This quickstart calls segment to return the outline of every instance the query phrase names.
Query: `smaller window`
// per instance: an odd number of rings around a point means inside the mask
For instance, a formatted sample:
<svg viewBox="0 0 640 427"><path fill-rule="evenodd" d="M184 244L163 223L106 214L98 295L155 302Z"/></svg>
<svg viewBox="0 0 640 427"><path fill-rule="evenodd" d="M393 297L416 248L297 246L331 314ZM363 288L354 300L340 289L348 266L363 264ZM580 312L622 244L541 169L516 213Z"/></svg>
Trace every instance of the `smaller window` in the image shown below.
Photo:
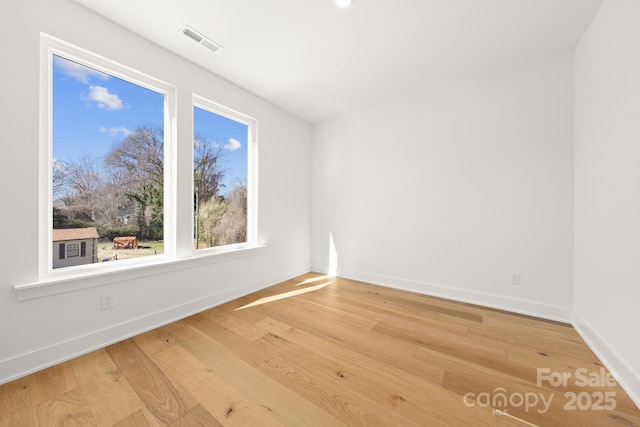
<svg viewBox="0 0 640 427"><path fill-rule="evenodd" d="M67 256L68 258L77 257L79 256L79 244L77 243L71 243L67 245Z"/></svg>
<svg viewBox="0 0 640 427"><path fill-rule="evenodd" d="M66 258L66 246L64 243L60 243L59 246L59 259L61 259L61 260Z"/></svg>
<svg viewBox="0 0 640 427"><path fill-rule="evenodd" d="M82 257L86 257L86 242L81 242L80 245L80 256Z"/></svg>
<svg viewBox="0 0 640 427"><path fill-rule="evenodd" d="M194 249L202 249L255 243L254 200L254 155L256 135L256 124L255 120L205 99L194 96L193 119L194 123L193 148L194 190Z"/></svg>

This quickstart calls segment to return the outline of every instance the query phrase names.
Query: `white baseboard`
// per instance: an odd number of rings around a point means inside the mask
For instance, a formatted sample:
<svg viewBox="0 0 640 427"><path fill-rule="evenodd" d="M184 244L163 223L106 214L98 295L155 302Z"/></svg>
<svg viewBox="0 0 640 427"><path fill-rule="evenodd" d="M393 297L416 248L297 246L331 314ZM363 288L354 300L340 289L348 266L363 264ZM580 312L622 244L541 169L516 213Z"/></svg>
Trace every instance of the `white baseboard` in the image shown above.
<svg viewBox="0 0 640 427"><path fill-rule="evenodd" d="M100 330L27 353L0 361L0 384L5 383L139 334L238 298L308 272L310 267L302 267L280 275L260 279L241 287L220 292ZM600 337L579 312L567 308L508 298L498 296L376 274L345 270L339 270L338 276L346 278L394 288L513 312L547 319L571 323L588 345L614 376L636 405L640 408L640 379L630 367L612 348L606 341ZM311 271L327 274L328 267L320 265L311 265Z"/></svg>
<svg viewBox="0 0 640 427"><path fill-rule="evenodd" d="M382 275L351 270L339 269L337 276L412 292L488 307L565 323L571 323L572 317L572 309L568 307L550 305L529 301L505 297L493 294L472 291L435 284ZM328 266L312 265L313 271L327 274Z"/></svg>
<svg viewBox="0 0 640 427"><path fill-rule="evenodd" d="M219 291L213 294L112 326L29 352L0 361L0 384L8 382L106 346L214 307L300 275L309 272L309 266L304 266L279 275L260 279L237 288Z"/></svg>
<svg viewBox="0 0 640 427"><path fill-rule="evenodd" d="M640 409L640 378L636 372L624 360L613 348L606 340L602 338L582 315L575 309L573 311L573 320L572 324L582 338L614 377L620 385Z"/></svg>

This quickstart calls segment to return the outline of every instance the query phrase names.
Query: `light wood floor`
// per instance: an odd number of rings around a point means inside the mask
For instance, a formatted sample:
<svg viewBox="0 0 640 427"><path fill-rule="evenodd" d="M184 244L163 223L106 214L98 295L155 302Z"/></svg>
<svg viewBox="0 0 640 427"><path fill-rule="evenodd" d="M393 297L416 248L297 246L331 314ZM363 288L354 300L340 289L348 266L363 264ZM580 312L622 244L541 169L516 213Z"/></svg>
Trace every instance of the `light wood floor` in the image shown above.
<svg viewBox="0 0 640 427"><path fill-rule="evenodd" d="M582 368L599 380L602 366L572 327L565 325L357 282L308 274L7 384L0 386L0 426L60 425L140 426L272 426L334 426L353 425L412 426L465 425L474 426L640 426L640 411L620 387L580 386ZM548 369L547 373L570 373L566 386L553 386L546 380L537 385L537 368ZM547 412L541 398L552 401ZM571 392L578 397L572 411ZM595 409L614 406L615 410Z"/></svg>

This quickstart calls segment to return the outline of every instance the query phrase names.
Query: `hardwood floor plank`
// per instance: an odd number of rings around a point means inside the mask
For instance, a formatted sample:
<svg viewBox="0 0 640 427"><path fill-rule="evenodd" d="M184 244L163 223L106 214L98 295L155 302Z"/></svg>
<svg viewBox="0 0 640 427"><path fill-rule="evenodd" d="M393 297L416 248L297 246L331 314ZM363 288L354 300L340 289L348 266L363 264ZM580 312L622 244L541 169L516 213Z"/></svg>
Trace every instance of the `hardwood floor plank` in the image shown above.
<svg viewBox="0 0 640 427"><path fill-rule="evenodd" d="M366 300L389 307L397 312L408 312L434 315L441 314L477 323L483 323L483 315L479 313L474 313L473 310L464 310L462 305L458 304L443 303L432 298L427 299L423 296L418 294L366 284L361 284L356 288L347 288L341 292L341 297L346 298L350 296L354 299L361 299L363 290L372 297Z"/></svg>
<svg viewBox="0 0 640 427"><path fill-rule="evenodd" d="M209 310L202 313L203 316L213 321L219 325L224 329L230 330L250 341L256 341L264 336L265 332L261 329L254 326L250 323L244 322L237 317L217 310Z"/></svg>
<svg viewBox="0 0 640 427"><path fill-rule="evenodd" d="M292 426L299 425L324 425L339 426L344 425L334 417L323 411L315 405L289 389L274 381L258 369L254 363L248 363L223 345L194 327L190 327L172 332L173 337L190 353L230 384L241 393L261 408L266 409L270 415L284 425ZM221 388L221 392L225 392L225 388Z"/></svg>
<svg viewBox="0 0 640 427"><path fill-rule="evenodd" d="M335 414L344 422L351 425L386 425L378 414L382 411L371 409L380 405L379 402L371 401L359 395L358 391L348 388L340 379L340 372L333 370L326 360L311 353L298 353L289 357L278 350L278 343L286 341L272 334L268 334L260 341L251 343L237 339L232 331L224 331L217 334L215 338L229 349L233 348L235 353L240 357L249 361L269 377L302 396L324 410ZM315 372L313 376L309 375L311 371ZM408 426L411 421L406 420Z"/></svg>
<svg viewBox="0 0 640 427"><path fill-rule="evenodd" d="M518 418L507 413L507 414L496 415L496 426L499 427L537 427L535 424L522 420Z"/></svg>
<svg viewBox="0 0 640 427"><path fill-rule="evenodd" d="M159 423L150 424L146 416L145 418L144 409L141 409L112 425L115 427L150 427L152 426L157 427Z"/></svg>
<svg viewBox="0 0 640 427"><path fill-rule="evenodd" d="M182 322L178 321L170 324L139 335L132 338L135 342L146 354L151 355L166 348L166 347L174 344L169 334L172 331L182 326Z"/></svg>
<svg viewBox="0 0 640 427"><path fill-rule="evenodd" d="M95 419L102 425L113 425L145 407L143 403L103 348L73 360L71 364L77 382L87 400Z"/></svg>
<svg viewBox="0 0 640 427"><path fill-rule="evenodd" d="M297 328L293 328L283 331L281 327L270 328L271 323L263 323L264 327L273 335L278 336L291 343L299 345L303 349L310 353L317 353L333 361L337 364L349 364L356 365L373 370L371 377L378 379L379 371L383 371L394 377L401 378L422 390L428 389L435 384L441 384L444 374L444 370L439 368L431 369L425 369L423 365L413 358L405 357L397 357L393 363L388 363L378 357L378 353L362 352L355 348L344 346L333 341ZM412 373L420 371L421 375L416 375Z"/></svg>
<svg viewBox="0 0 640 427"><path fill-rule="evenodd" d="M508 342L517 343L523 346L533 347L533 346L542 348L550 352L561 352L565 354L569 354L573 357L585 359L597 359L591 350L584 347L584 343L575 342L562 337L552 336L543 336L535 331L525 332L516 332L509 328L487 328L481 331L470 329L468 336L470 337L487 338L491 340L495 340L501 338Z"/></svg>
<svg viewBox="0 0 640 427"><path fill-rule="evenodd" d="M33 419L36 426L76 426L80 427L89 426L98 426L99 424L94 417L84 394L80 388L77 388L68 392L60 394L34 407L34 415Z"/></svg>
<svg viewBox="0 0 640 427"><path fill-rule="evenodd" d="M429 380L417 379L403 371L404 365L392 366L378 362L364 354L345 351L340 347L328 342L321 343L308 334L292 329L284 338L271 334L264 337L263 341L269 344L268 348L260 349L266 354L275 354L292 365L299 366L309 372L322 372L330 382L342 385L352 390L352 395L358 393L385 407L387 411L410 420L429 425L493 425L492 418L488 413L484 421L480 413L475 414L473 423L467 423L465 415L459 411L447 411L442 409L459 404L459 397ZM318 373L313 376L314 381L318 381Z"/></svg>
<svg viewBox="0 0 640 427"><path fill-rule="evenodd" d="M172 422L171 427L220 427L224 425L219 422L207 411L200 405L198 405L192 409L173 423Z"/></svg>
<svg viewBox="0 0 640 427"><path fill-rule="evenodd" d="M269 333L281 336L284 336L294 328L290 325L276 320L269 317L266 317L254 324L260 328Z"/></svg>
<svg viewBox="0 0 640 427"><path fill-rule="evenodd" d="M27 380L29 383L28 387L30 394L32 405L36 406L57 396L73 390L78 387L74 374L72 370L68 369L69 362L64 363L30 375Z"/></svg>
<svg viewBox="0 0 640 427"><path fill-rule="evenodd" d="M363 318L378 322L389 322L404 323L429 328L434 328L440 330L445 330L462 335L466 335L468 331L468 327L460 323L451 322L446 319L438 318L438 313L428 313L404 310L400 310L391 307L383 302L379 304L372 304L369 302L347 298L341 295L340 299L330 296L318 294L307 296L301 296L301 298L307 300L311 303L319 305L326 310L334 310L339 312L355 314Z"/></svg>
<svg viewBox="0 0 640 427"><path fill-rule="evenodd" d="M637 426L640 418L629 414L618 413L614 415L609 411L569 409L566 405L571 401L562 391L538 387L534 384L528 385L496 378L483 372L476 372L472 375L448 371L447 370L443 384L447 389L457 392L462 396L472 392L479 405L482 401L477 397L483 393L487 393L492 399L500 393L504 393L508 400L504 410L522 420L538 425L552 425L569 426L575 423L579 425L610 426ZM588 392L590 396L598 389L591 389ZM579 389L578 393L585 390ZM550 402L548 406L545 402Z"/></svg>
<svg viewBox="0 0 640 427"><path fill-rule="evenodd" d="M375 354L378 359L390 364L396 364L400 360L411 359L416 348L415 344L393 337L387 336L340 321L336 322L330 317L330 313L320 312L315 316L299 315L306 312L306 306L283 301L276 305L269 307L255 307L255 309L283 323L293 325L297 328L318 336L340 345L351 348L364 354ZM419 375L427 375L433 379L442 378L443 370L422 366L420 370L412 373ZM411 369L409 363L407 369Z"/></svg>
<svg viewBox="0 0 640 427"><path fill-rule="evenodd" d="M155 354L152 358L169 376L185 386L200 404L218 424L223 421L227 425L234 425L238 426L262 424L278 425L269 411L250 400L231 383L218 374L195 357L180 345L178 345Z"/></svg>
<svg viewBox="0 0 640 427"><path fill-rule="evenodd" d="M132 414L116 423L112 426L119 427L147 427L150 425L146 421L143 414L142 415L142 409Z"/></svg>
<svg viewBox="0 0 640 427"><path fill-rule="evenodd" d="M506 351L505 347L488 345L473 339L466 336L460 336L449 332L408 326L385 322L379 322L373 329L373 331L387 336L399 338L411 343L435 350L452 357L468 359L491 366L497 366L503 364L506 360Z"/></svg>
<svg viewBox="0 0 640 427"><path fill-rule="evenodd" d="M607 374L600 361L570 325L355 281L309 273L23 378L0 386L0 427L74 425L155 427L178 426L350 426L354 425L415 426L601 426L640 427L640 410L618 384L583 386L575 382L577 369L598 376ZM574 381L563 384L538 383L538 368L550 373L573 375ZM590 407L606 393L613 398L614 407ZM524 402L538 395L538 406L525 407ZM554 396L543 412L540 398ZM582 400L569 404L572 394Z"/></svg>
<svg viewBox="0 0 640 427"><path fill-rule="evenodd" d="M463 318L467 318L476 322L482 323L482 317L488 312L486 308L471 304L459 302L418 293L414 292L406 291L349 279L339 278L339 283L345 285L340 288L341 293L351 294L357 297L358 294L367 296L366 300L374 301L379 300L387 301L387 303L394 302L404 310L413 307L422 312L432 312L449 313L455 316Z"/></svg>
<svg viewBox="0 0 640 427"><path fill-rule="evenodd" d="M179 394L174 385L170 383L164 374L132 340L125 341L106 347L106 351L128 381L140 399L156 418L164 423L169 424L190 410L184 400L193 400L189 394Z"/></svg>
<svg viewBox="0 0 640 427"><path fill-rule="evenodd" d="M28 381L29 377L25 377L4 385L0 386L0 427L8 427L25 425L33 425L32 414L32 409L33 405L31 400Z"/></svg>

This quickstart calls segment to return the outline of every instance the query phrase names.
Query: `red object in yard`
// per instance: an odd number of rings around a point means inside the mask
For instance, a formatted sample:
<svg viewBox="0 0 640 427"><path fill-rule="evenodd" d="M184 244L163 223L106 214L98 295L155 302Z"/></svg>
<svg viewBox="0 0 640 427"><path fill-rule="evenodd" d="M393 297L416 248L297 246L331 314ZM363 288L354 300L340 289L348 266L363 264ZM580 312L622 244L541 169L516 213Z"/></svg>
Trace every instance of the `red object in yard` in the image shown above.
<svg viewBox="0 0 640 427"><path fill-rule="evenodd" d="M133 236L128 236L126 237L115 237L113 240L113 247L116 249L134 249L138 247L137 237Z"/></svg>

